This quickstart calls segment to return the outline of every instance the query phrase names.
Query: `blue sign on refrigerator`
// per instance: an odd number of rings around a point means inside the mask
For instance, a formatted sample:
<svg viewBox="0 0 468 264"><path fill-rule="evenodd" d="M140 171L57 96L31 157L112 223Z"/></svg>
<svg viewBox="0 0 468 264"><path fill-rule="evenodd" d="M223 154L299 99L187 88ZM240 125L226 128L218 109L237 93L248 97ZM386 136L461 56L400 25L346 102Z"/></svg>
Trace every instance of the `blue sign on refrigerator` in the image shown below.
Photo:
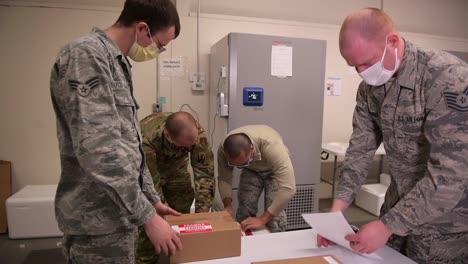
<svg viewBox="0 0 468 264"><path fill-rule="evenodd" d="M263 105L264 93L264 89L260 87L244 87L243 90L243 105L250 106L261 106Z"/></svg>

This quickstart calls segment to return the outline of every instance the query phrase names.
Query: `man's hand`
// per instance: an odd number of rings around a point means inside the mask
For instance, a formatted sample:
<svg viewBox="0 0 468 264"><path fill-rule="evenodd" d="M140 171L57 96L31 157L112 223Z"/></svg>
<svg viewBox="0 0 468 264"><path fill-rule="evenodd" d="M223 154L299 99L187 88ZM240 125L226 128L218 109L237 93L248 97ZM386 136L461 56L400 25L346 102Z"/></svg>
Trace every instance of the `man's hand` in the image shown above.
<svg viewBox="0 0 468 264"><path fill-rule="evenodd" d="M182 244L176 232L170 227L168 223L157 214L156 214L144 224L145 231L148 237L154 246L155 250L158 254L163 251L166 256L170 256L175 254L177 250L182 250L183 248Z"/></svg>
<svg viewBox="0 0 468 264"><path fill-rule="evenodd" d="M369 223L363 226L358 233L352 235L348 235L344 238L350 242L351 248L361 253L371 253L375 251L386 244L386 243L393 232L380 220L376 220Z"/></svg>
<svg viewBox="0 0 468 264"><path fill-rule="evenodd" d="M260 217L250 217L244 220L240 223L241 225L241 229L245 232L246 230L253 229L257 229L262 227L271 220L274 216L275 215L271 214L267 209Z"/></svg>
<svg viewBox="0 0 468 264"><path fill-rule="evenodd" d="M330 212L344 211L348 208L350 204L340 199L334 199L332 207L330 210ZM326 247L336 245L335 243L317 234L317 246L322 247Z"/></svg>
<svg viewBox="0 0 468 264"><path fill-rule="evenodd" d="M224 209L226 211L231 215L233 214L233 210L232 206L225 206Z"/></svg>
<svg viewBox="0 0 468 264"><path fill-rule="evenodd" d="M232 198L227 197L223 199L224 210L228 212L228 213L232 215L233 214L232 199Z"/></svg>
<svg viewBox="0 0 468 264"><path fill-rule="evenodd" d="M160 201L154 205L155 208L157 213L161 216L170 215L176 216L180 216L181 214L181 213L177 211L166 205Z"/></svg>
<svg viewBox="0 0 468 264"><path fill-rule="evenodd" d="M326 247L336 245L335 243L323 237L318 234L317 235L317 246L320 247Z"/></svg>
<svg viewBox="0 0 468 264"><path fill-rule="evenodd" d="M248 218L244 220L240 223L241 225L241 229L245 232L246 230L253 229L257 229L262 227L267 223L260 217L248 217Z"/></svg>

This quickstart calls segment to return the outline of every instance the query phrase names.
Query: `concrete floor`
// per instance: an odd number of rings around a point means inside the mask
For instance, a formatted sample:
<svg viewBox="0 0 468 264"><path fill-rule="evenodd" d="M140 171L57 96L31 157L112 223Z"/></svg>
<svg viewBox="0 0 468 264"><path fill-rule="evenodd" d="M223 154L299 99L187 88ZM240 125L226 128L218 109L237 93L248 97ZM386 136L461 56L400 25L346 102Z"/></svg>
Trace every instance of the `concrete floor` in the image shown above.
<svg viewBox="0 0 468 264"><path fill-rule="evenodd" d="M62 240L62 237L52 238L30 239L9 239L7 234L0 234L0 264L67 264L62 254L61 244ZM169 259L162 255L159 259L158 264L169 264Z"/></svg>
<svg viewBox="0 0 468 264"><path fill-rule="evenodd" d="M62 238L52 238L30 239L19 239L17 240L9 239L7 234L0 234L0 263L9 264L65 264L65 261L62 255L61 246Z"/></svg>
<svg viewBox="0 0 468 264"><path fill-rule="evenodd" d="M362 209L353 204L345 211L344 215L348 222L352 225L354 225L359 228L363 225L371 221L379 219L377 217ZM319 211L322 212L328 212L331 207L332 203L332 190L331 185L321 180L320 186L320 190Z"/></svg>
<svg viewBox="0 0 468 264"><path fill-rule="evenodd" d="M379 218L358 207L353 204L345 211L344 215L346 219L350 224L355 226L359 228L363 225L371 221L376 220ZM319 211L322 212L328 212L331 207L332 203L332 199L323 199L319 201Z"/></svg>

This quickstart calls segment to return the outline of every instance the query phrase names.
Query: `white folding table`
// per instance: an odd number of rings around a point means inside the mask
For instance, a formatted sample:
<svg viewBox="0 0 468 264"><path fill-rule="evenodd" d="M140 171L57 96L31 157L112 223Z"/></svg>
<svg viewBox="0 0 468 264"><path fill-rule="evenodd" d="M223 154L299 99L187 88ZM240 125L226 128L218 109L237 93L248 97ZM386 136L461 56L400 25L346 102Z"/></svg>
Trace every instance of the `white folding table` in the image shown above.
<svg viewBox="0 0 468 264"><path fill-rule="evenodd" d="M316 241L316 232L312 229L249 236L241 237L241 256L203 261L189 262L193 264L250 264L251 262L303 257L323 255L334 255L345 264L350 263L371 264L375 263L384 264L412 264L416 263L387 246L385 246L375 252L382 260L374 259L362 256L349 250L339 246L335 246L324 248L317 248ZM208 247L206 250L210 250Z"/></svg>
<svg viewBox="0 0 468 264"><path fill-rule="evenodd" d="M335 191L336 174L337 166L337 161L338 157L344 157L346 153L346 151L349 145L348 143L334 142L330 142L332 143L326 143L322 144L322 151L326 152L326 153L334 155L334 160L333 171L332 182L325 181L328 183L332 184L332 197L334 197ZM377 155L382 156L386 154L384 148L382 143L376 151L375 155ZM381 158L381 163L380 165L382 169L382 164L383 158Z"/></svg>

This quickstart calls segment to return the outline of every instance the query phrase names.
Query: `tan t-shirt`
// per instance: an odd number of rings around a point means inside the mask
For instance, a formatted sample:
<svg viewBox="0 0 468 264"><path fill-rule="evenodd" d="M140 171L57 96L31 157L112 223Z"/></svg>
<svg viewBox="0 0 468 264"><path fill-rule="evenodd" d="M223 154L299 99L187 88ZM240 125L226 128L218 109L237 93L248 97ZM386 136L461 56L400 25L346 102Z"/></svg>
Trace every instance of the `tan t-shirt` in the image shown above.
<svg viewBox="0 0 468 264"><path fill-rule="evenodd" d="M292 198L296 191L295 179L293 167L290 159L288 150L278 132L266 125L251 125L238 128L230 132L227 136L234 134L244 134L249 137L254 146L254 157L248 169L259 172L271 171L274 179L278 184L278 191L273 201L268 210L271 214L276 215L282 212L291 198ZM227 160L223 147L224 139L218 149L218 185L220 193L222 199L232 196L232 189L233 167L229 166Z"/></svg>

